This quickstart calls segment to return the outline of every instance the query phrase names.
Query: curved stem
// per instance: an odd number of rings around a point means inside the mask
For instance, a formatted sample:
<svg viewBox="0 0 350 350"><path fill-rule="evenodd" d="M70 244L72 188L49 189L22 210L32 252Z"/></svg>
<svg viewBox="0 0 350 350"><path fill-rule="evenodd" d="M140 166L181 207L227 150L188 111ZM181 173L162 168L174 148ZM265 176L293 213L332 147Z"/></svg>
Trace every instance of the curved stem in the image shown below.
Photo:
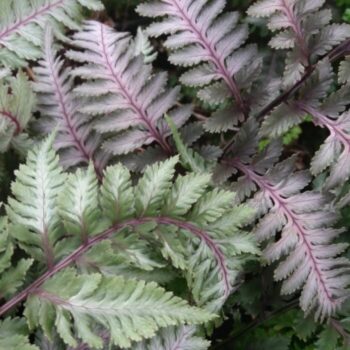
<svg viewBox="0 0 350 350"><path fill-rule="evenodd" d="M225 296L227 296L231 289L228 277L229 275L224 255L220 247L208 233L191 223L173 218L159 216L161 217L148 217L132 219L127 220L124 222L116 224L97 235L88 239L84 244L80 246L70 254L53 266L47 271L23 290L0 307L0 316L4 315L7 312L20 303L26 300L28 296L38 289L46 281L60 271L76 261L80 257L95 245L127 227L132 227L144 224L152 221L162 225L173 225L190 232L194 235L202 240L209 248L212 252L218 264L221 271L225 286Z"/></svg>

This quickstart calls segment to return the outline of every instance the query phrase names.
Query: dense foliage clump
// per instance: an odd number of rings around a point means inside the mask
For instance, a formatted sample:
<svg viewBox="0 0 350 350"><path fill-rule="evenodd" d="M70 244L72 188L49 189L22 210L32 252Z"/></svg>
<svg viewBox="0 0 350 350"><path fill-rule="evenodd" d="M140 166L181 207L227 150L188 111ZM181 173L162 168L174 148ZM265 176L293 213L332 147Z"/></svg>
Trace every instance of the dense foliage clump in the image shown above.
<svg viewBox="0 0 350 350"><path fill-rule="evenodd" d="M349 203L350 151L350 27L345 2L335 8L325 0L260 0L253 2L214 0L151 0L143 2L106 1L106 10L99 0L11 0L0 3L0 349L134 349L138 350L273 349L348 349L350 345L349 305L350 263L348 257Z"/></svg>

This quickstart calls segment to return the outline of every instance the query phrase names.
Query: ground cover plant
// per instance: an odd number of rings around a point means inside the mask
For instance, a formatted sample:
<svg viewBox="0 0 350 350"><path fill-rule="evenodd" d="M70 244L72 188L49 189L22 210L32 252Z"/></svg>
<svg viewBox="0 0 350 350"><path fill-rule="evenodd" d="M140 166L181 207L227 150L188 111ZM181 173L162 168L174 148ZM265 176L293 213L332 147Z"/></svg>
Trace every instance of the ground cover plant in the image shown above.
<svg viewBox="0 0 350 350"><path fill-rule="evenodd" d="M153 350L258 349L323 350L350 349L349 260L350 194L350 43L349 4L345 1L305 0L260 0L254 1L184 0L106 1L93 0L9 0L0 2L0 349L120 349Z"/></svg>

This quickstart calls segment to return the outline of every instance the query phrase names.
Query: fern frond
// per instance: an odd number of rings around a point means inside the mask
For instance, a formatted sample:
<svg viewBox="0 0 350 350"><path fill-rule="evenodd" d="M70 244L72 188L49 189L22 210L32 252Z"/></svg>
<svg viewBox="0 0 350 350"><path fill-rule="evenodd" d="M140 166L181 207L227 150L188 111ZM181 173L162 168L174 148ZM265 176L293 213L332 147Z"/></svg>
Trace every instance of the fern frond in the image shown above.
<svg viewBox="0 0 350 350"><path fill-rule="evenodd" d="M142 55L144 59L144 63L149 64L155 61L158 55L158 54L154 47L153 47L151 42L145 30L140 27L137 29L137 33L135 39L135 53L134 53L136 57L140 55Z"/></svg>
<svg viewBox="0 0 350 350"><path fill-rule="evenodd" d="M346 84L350 84L350 58L348 55L347 58L340 63L339 72L339 77L338 79L339 83L343 84L348 83Z"/></svg>
<svg viewBox="0 0 350 350"><path fill-rule="evenodd" d="M62 165L66 168L82 164L88 165L90 161L92 161L97 174L101 175L102 169L106 162L107 158L99 148L101 142L98 134L92 129L91 122L87 116L79 113L79 109L84 103L83 99L74 98L73 91L73 80L70 76L71 70L64 67L64 62L58 55L54 45L52 29L48 26L45 31L44 48L43 59L39 62L39 66L34 68L36 80L34 84L34 89L38 94L38 109L41 113L43 118L39 119L38 125L42 132L47 134L57 128L55 144L56 149L60 151L60 158Z"/></svg>
<svg viewBox="0 0 350 350"><path fill-rule="evenodd" d="M3 320L0 320L0 349L15 350L19 349L28 350L39 350L39 348L33 345L30 345L28 331L25 320L21 318L7 318Z"/></svg>
<svg viewBox="0 0 350 350"><path fill-rule="evenodd" d="M199 305L216 312L229 296L245 261L258 253L252 236L241 231L241 227L251 215L251 210L243 206L233 207L234 194L228 191L221 191L211 188L211 178L210 174L190 173L173 179L178 157L171 158L164 162L148 167L139 181L133 185L129 171L120 164L107 168L100 189L91 165L86 171L79 170L68 178L63 174L52 146L53 135L29 154L27 165L22 165L16 174L17 178L12 187L14 198L9 198L7 211L11 224L11 234L23 249L40 261L46 260L49 268L45 278L40 278L27 288L28 293L40 290L44 281L74 262L81 271L98 271L107 275L118 273L135 276L134 271L152 271L164 267L168 259L187 278L190 291ZM0 312L10 307L11 303L1 307ZM65 256L62 260L55 264L56 260ZM129 341L135 339L126 335Z"/></svg>
<svg viewBox="0 0 350 350"><path fill-rule="evenodd" d="M0 68L0 80L4 78L10 74L10 70L6 68Z"/></svg>
<svg viewBox="0 0 350 350"><path fill-rule="evenodd" d="M319 63L315 72L307 82L301 87L298 95L291 99L286 103L280 105L269 115L265 119L262 125L261 134L265 136L279 137L293 126L301 123L304 119L306 115L310 115L315 126L324 128L329 131L329 136L313 158L311 165L311 172L316 176L330 167L330 175L325 185L329 189L346 182L350 175L350 168L349 164L350 154L349 115L345 110L350 102L350 93L349 86L345 84L335 91L330 94L335 80L333 69L327 58Z"/></svg>
<svg viewBox="0 0 350 350"><path fill-rule="evenodd" d="M68 51L68 57L86 64L74 70L72 75L82 77L86 82L74 90L80 96L90 97L90 101L80 111L95 116L101 116L95 124L95 128L100 134L113 135L104 144L104 149L115 156L130 153L143 146L156 141L166 154L171 154L171 149L166 139L170 133L169 129L162 119L165 113L169 113L177 126L181 127L190 116L192 109L188 106L174 108L179 90L177 87L172 89L166 89L167 76L163 73L153 74L151 66L143 64L143 57L135 57L135 48L131 39L124 33L118 33L111 28L101 23L90 21L85 23L83 31L74 34L74 45L83 51Z"/></svg>
<svg viewBox="0 0 350 350"><path fill-rule="evenodd" d="M239 191L239 199L242 200L255 192L254 196L250 202L256 208L259 217L263 216L255 232L257 239L264 242L275 236L276 232L281 232L281 237L275 242L269 243L264 252L264 256L269 264L284 256L288 256L281 262L275 271L275 280L284 280L282 286L282 293L287 294L294 293L297 289L302 289L300 300L301 308L307 313L314 309L316 310L316 318L324 319L332 315L341 305L347 294L349 261L345 258L338 257L346 248L346 244L331 242L343 231L332 227L338 217L326 206L327 198L318 192L302 192L311 179L306 171L294 172L294 160L290 159L276 164L279 152L275 143L271 144L262 155L248 157L243 161L236 157L226 164L232 166L243 174L235 186ZM250 148L249 143L255 136L248 133L248 127L241 133L240 140L233 148L233 152Z"/></svg>
<svg viewBox="0 0 350 350"><path fill-rule="evenodd" d="M182 350L207 350L211 343L207 341L202 338L195 336L196 327L190 326L183 326L181 327L170 327L166 328L160 332L157 336L148 341L141 343L135 345L135 350L175 350L173 349Z"/></svg>
<svg viewBox="0 0 350 350"><path fill-rule="evenodd" d="M98 227L100 215L98 191L98 180L91 164L86 171L78 169L75 174L69 174L61 193L60 192L57 205L58 205L61 219L63 220L66 231L75 236L79 236L82 242L86 241L89 234L93 234Z"/></svg>
<svg viewBox="0 0 350 350"><path fill-rule="evenodd" d="M25 154L31 144L29 137L26 131L28 123L31 119L36 101L35 96L31 88L30 82L24 73L20 71L16 77L11 77L0 79L0 152L2 153L8 150L9 147L13 147L21 153Z"/></svg>
<svg viewBox="0 0 350 350"><path fill-rule="evenodd" d="M43 43L43 29L47 21L50 21L55 27L57 31L61 31L61 27L65 27L71 29L78 29L83 7L93 10L100 10L103 8L100 0L38 0L34 1L26 0L9 0L2 2L0 14L0 60L3 64L11 67L15 67L24 65L26 60L36 60L41 56Z"/></svg>
<svg viewBox="0 0 350 350"><path fill-rule="evenodd" d="M210 172L210 164L206 163L204 158L203 158L197 153L191 149L186 146L183 141L180 134L172 120L169 116L166 115L165 118L172 132L176 147L181 159L181 163L190 171L201 173Z"/></svg>
<svg viewBox="0 0 350 350"><path fill-rule="evenodd" d="M322 8L326 1L304 0L299 1L293 0L259 0L248 9L248 14L255 17L266 17L269 19L268 24L269 29L273 32L278 32L269 43L271 47L277 49L290 49L287 55L284 77L284 85L288 86L292 85L299 80L307 67L318 57L322 56L331 50L333 46L337 45L350 36L350 26L346 24L329 24L332 20L332 15L331 10Z"/></svg>
<svg viewBox="0 0 350 350"><path fill-rule="evenodd" d="M18 240L20 246L35 258L46 263L51 268L55 258L55 246L60 238L60 221L58 213L57 198L63 187L66 177L59 165L59 161L58 157L52 149L54 135L52 135L41 144L36 146L33 150L29 152L26 164L21 165L16 172L16 180L12 185L11 189L14 197L8 199L7 213L11 223L14 227L11 231L12 235Z"/></svg>
<svg viewBox="0 0 350 350"><path fill-rule="evenodd" d="M244 84L246 76L252 71L249 66L253 61L258 62L256 46L247 46L240 49L248 37L248 26L244 24L238 24L239 16L236 12L222 14L225 6L225 0L214 1L188 0L161 0L147 2L138 6L137 11L142 15L149 17L163 17L163 21L152 24L147 30L151 36L170 35L164 44L171 52L169 59L173 64L192 68L182 75L181 80L185 85L201 88L198 95L202 99L212 104L219 104L230 98L235 99L235 104L216 113L220 115L231 112L231 126L247 117L248 111L240 86Z"/></svg>
<svg viewBox="0 0 350 350"><path fill-rule="evenodd" d="M214 317L207 312L197 308L191 307L183 300L166 291L154 283L146 283L142 281L126 280L121 277L103 277L99 275L77 275L73 269L67 269L46 282L35 294L28 299L26 313L31 325L36 327L40 322L45 331L49 324L55 324L58 332L67 345L76 346L77 342L72 331L72 325L76 330L76 335L93 348L100 348L103 344L103 340L93 332L92 324L98 324L110 331L111 343L126 349L131 346L131 341L137 341L154 336L156 331L161 327L186 323L190 324L205 323ZM49 306L53 312L48 315L46 311Z"/></svg>
<svg viewBox="0 0 350 350"><path fill-rule="evenodd" d="M8 231L8 223L6 218L0 216L0 298L8 298L16 292L22 285L26 276L28 270L33 263L33 259L20 259L15 266L12 262L14 251L14 246L10 239Z"/></svg>

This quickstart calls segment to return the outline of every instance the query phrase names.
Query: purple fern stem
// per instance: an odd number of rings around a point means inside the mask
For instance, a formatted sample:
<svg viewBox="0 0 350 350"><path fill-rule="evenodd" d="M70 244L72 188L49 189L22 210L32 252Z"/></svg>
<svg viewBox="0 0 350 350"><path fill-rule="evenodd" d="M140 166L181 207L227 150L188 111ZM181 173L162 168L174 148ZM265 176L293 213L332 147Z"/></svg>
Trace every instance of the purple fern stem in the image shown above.
<svg viewBox="0 0 350 350"><path fill-rule="evenodd" d="M22 302L31 294L39 290L42 285L50 278L63 269L67 267L76 261L91 248L100 242L111 237L114 234L119 232L125 228L138 226L150 222L154 222L161 225L174 225L191 233L202 240L212 252L219 266L225 287L225 296L227 297L231 290L231 287L229 281L229 274L224 255L220 247L210 236L207 232L188 222L168 217L143 217L145 218L131 219L117 224L97 235L90 238L83 244L70 254L51 268L21 292L8 301L0 307L0 316L1 316L17 305Z"/></svg>
<svg viewBox="0 0 350 350"><path fill-rule="evenodd" d="M252 167L243 163L239 159L234 159L229 163L245 175L249 179L257 185L265 195L269 197L274 204L274 207L278 213L285 217L287 224L298 236L299 244L304 248L305 254L305 262L311 267L310 272L318 288L317 293L320 302L324 303L330 310L334 311L339 304L338 301L333 298L332 287L329 282L324 269L324 265L319 255L318 247L314 245L310 237L311 232L308 232L308 228L303 219L303 215L297 213L290 207L290 203L286 197L281 193L279 189L271 184L266 176L256 173Z"/></svg>

